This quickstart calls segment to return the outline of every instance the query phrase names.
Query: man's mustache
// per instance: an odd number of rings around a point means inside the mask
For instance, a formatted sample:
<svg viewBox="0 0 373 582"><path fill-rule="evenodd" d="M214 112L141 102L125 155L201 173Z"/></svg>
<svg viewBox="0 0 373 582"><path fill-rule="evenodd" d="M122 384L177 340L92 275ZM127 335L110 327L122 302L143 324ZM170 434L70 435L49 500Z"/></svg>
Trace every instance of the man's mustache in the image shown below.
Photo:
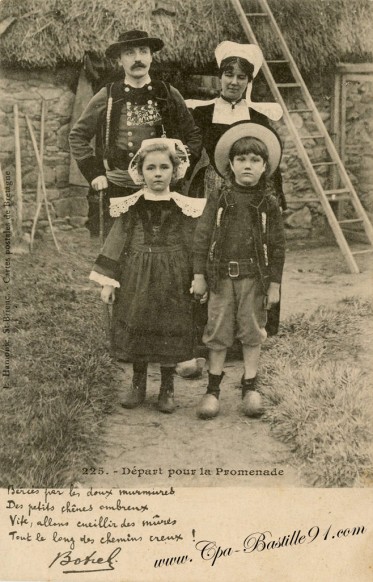
<svg viewBox="0 0 373 582"><path fill-rule="evenodd" d="M136 62L131 66L131 70L139 67L144 68L146 68L146 65L144 63L140 62Z"/></svg>

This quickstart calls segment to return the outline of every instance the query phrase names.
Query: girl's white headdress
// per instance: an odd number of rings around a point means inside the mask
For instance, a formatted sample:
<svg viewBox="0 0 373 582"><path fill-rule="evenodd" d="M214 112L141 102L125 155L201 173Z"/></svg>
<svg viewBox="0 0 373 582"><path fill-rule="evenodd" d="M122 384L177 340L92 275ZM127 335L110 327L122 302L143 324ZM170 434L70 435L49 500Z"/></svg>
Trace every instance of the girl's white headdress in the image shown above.
<svg viewBox="0 0 373 582"><path fill-rule="evenodd" d="M172 153L177 155L180 160L180 164L177 166L175 179L179 180L185 176L187 170L190 165L187 149L181 140L164 137L157 138L154 138L143 140L140 148L132 159L128 168L128 172L133 181L137 185L145 184L142 175L138 173L137 164L140 152L149 146L158 144L167 146Z"/></svg>

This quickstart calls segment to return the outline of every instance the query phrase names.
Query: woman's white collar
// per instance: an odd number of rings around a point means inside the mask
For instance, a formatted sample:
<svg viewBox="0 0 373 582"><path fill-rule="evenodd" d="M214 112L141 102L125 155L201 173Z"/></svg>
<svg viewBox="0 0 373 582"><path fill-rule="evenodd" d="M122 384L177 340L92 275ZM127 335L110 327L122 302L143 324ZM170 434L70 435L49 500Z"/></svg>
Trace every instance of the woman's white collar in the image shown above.
<svg viewBox="0 0 373 582"><path fill-rule="evenodd" d="M279 121L283 115L282 107L278 103L264 102L251 102L251 93L252 87L250 82L247 89L247 90L245 99L238 103L233 110L230 104L219 97L213 99L208 101L196 100L186 100L188 108L193 109L197 107L215 104L214 109L212 122L230 125L237 121L250 120L250 115L247 108L250 108L267 117L272 121Z"/></svg>

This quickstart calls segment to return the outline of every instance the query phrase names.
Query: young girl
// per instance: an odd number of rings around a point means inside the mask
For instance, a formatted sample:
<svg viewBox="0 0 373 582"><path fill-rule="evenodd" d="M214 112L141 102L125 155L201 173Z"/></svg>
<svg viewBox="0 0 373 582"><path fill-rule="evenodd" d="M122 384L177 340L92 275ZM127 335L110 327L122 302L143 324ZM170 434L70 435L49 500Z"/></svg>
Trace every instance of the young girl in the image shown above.
<svg viewBox="0 0 373 582"><path fill-rule="evenodd" d="M145 402L148 362L160 363L161 375L161 385L158 400L158 410L169 414L175 410L173 378L176 363L191 358L193 353L192 297L190 293L192 273L190 257L191 241L195 219L202 214L205 200L189 198L169 190L170 183L183 177L189 165L187 151L180 140L157 138L143 141L141 147L130 164L129 173L136 184L145 184L141 190L130 196L112 199L110 211L116 219L102 250L95 263L90 279L102 285L101 298L104 303L113 303L111 338L112 357L119 362L133 362L133 374L132 383L122 404L125 408L134 408Z"/></svg>
<svg viewBox="0 0 373 582"><path fill-rule="evenodd" d="M267 318L266 311L279 302L279 291L285 255L285 239L281 214L277 201L266 180L278 167L281 157L281 144L276 134L270 129L256 123L243 123L231 127L218 141L215 151L215 164L220 174L227 179L221 190L211 195L196 230L194 240L194 274L193 289L197 298L203 296L209 286L208 320L203 337L204 344L209 348L209 384L196 413L205 420L218 415L220 386L227 350L237 338L242 344L244 371L241 382L244 413L248 416L258 416L262 410L260 394L256 390L256 379L261 347L267 336L265 327Z"/></svg>

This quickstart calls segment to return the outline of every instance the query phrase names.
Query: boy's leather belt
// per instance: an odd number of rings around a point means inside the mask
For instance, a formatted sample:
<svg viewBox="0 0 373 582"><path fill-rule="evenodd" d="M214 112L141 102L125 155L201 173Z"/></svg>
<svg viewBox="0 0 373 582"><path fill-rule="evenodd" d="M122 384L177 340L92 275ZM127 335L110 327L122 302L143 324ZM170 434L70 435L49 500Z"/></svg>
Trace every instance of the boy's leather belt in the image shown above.
<svg viewBox="0 0 373 582"><path fill-rule="evenodd" d="M248 259L242 259L238 261L230 261L223 263L220 267L220 276L225 277L229 277L232 279L247 277L255 277L258 273L257 267L253 258Z"/></svg>

